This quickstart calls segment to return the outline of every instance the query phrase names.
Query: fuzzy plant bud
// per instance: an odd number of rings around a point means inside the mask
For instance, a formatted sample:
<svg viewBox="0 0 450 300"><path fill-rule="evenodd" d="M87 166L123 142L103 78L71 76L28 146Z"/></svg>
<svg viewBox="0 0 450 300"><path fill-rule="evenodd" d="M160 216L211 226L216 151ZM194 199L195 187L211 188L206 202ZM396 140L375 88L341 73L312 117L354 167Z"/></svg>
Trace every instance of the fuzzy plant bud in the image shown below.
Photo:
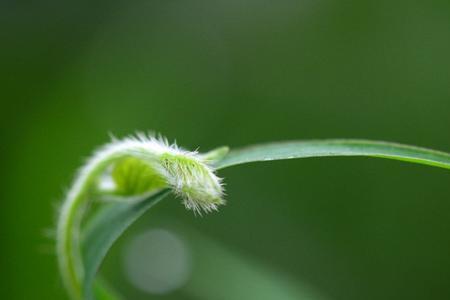
<svg viewBox="0 0 450 300"><path fill-rule="evenodd" d="M217 210L218 206L225 204L223 187L220 178L216 176L215 172L211 165L215 160L224 156L228 150L224 147L205 154L185 150L174 144L169 144L166 138L138 134L138 135L121 139L116 139L99 149L80 170L64 201L58 221L57 235L57 249L60 269L66 286L71 293L73 299L81 299L80 287L84 277L81 261L79 238L80 224L83 213L93 195L120 201L141 200L163 189L171 189L182 201L186 208L197 214Z"/></svg>

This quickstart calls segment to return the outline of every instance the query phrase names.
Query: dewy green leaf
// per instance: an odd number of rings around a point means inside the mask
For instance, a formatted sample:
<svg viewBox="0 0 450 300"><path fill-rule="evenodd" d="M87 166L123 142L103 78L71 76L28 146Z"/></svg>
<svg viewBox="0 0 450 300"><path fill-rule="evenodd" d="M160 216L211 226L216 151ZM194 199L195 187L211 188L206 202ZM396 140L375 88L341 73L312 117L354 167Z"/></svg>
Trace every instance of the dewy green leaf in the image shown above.
<svg viewBox="0 0 450 300"><path fill-rule="evenodd" d="M252 146L232 151L222 160L215 164L216 169L221 169L236 165L254 162L314 157L343 156L363 156L384 158L411 162L421 164L450 169L450 154L425 148L387 142L347 139L337 139L335 140L325 140L297 141L273 143Z"/></svg>
<svg viewBox="0 0 450 300"><path fill-rule="evenodd" d="M217 206L224 203L221 180L214 174L215 170L209 164L214 164L216 170L236 165L253 162L299 158L334 156L364 156L386 158L450 169L450 154L428 149L392 143L361 140L331 140L284 142L253 146L232 151L227 154L229 148L223 147L202 155L195 152L189 152L170 145L164 140L141 136L113 142L95 154L81 170L63 205L58 224L57 251L61 273L64 282L72 298L78 300L83 299L94 300L92 289L96 273L103 259L114 242L137 218L167 195L169 189L181 197L187 208L198 212L215 210ZM100 187L105 176L113 183L105 193L120 195L120 201L102 209L93 218L89 226L80 234L79 230L81 221L91 198L101 196L102 191ZM96 290L101 291L102 299L118 299L100 284L96 284Z"/></svg>

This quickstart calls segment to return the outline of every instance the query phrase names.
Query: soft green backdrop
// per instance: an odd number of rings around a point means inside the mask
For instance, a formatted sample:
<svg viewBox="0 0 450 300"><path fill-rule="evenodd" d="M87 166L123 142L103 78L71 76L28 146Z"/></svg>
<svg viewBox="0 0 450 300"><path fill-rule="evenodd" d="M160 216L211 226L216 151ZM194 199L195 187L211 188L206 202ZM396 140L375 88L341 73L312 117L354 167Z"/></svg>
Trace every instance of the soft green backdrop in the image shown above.
<svg viewBox="0 0 450 300"><path fill-rule="evenodd" d="M58 278L51 236L58 205L76 169L95 147L109 140L108 133L120 136L140 130L155 130L188 148L206 150L221 145L237 146L274 140L347 137L390 140L450 151L450 2L441 0L423 1L390 0L362 1L303 0L261 1L251 0L165 1L27 2L7 0L0 3L0 130L1 134L0 291L2 299L66 299ZM281 162L239 167L221 172L226 179L228 205L219 212L197 219L172 198L164 201L143 219L166 215L240 253L301 282L306 282L333 299L450 299L450 173L444 170L392 161L361 158L327 158ZM114 284L131 295L131 299L160 299L135 290L122 278L121 247L132 234L150 226L145 220L134 226L114 250L106 268ZM164 299L196 299L180 292L160 297ZM204 283L207 287L214 278L205 277Z"/></svg>

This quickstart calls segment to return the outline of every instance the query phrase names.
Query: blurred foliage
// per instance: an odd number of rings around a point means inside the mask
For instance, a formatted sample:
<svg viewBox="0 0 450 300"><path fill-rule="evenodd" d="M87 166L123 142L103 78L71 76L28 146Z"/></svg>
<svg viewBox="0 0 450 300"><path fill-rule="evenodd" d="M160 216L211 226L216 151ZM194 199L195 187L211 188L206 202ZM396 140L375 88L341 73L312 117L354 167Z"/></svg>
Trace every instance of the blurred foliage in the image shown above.
<svg viewBox="0 0 450 300"><path fill-rule="evenodd" d="M238 1L124 1L70 2L40 1L35 3L7 0L0 3L1 68L0 129L2 140L0 234L1 292L4 299L64 299L65 295L59 281L51 236L56 208L76 169L94 147L107 141L109 132L119 136L139 130L154 130L175 139L183 146L204 151L220 145L236 146L273 140L346 137L390 140L450 151L450 91L448 82L450 77L450 2L441 0L425 1L332 1L328 0ZM294 160L221 171L226 180L228 205L216 214L196 219L175 200L161 202L150 215L169 215L245 253L255 259L310 284L333 299L445 299L450 297L450 235L450 188L447 171L397 162L355 158ZM121 272L121 259L107 262L106 271L112 278ZM163 299L183 299L183 295L175 293ZM119 257L122 250L118 245L115 256Z"/></svg>

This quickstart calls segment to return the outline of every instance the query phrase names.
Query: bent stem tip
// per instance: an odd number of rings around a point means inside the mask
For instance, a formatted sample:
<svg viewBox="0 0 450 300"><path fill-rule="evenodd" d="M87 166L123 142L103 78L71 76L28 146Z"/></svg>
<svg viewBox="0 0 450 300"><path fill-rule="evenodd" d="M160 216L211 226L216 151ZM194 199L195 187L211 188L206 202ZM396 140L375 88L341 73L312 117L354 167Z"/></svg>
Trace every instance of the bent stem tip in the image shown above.
<svg viewBox="0 0 450 300"><path fill-rule="evenodd" d="M169 187L177 195L181 198L186 208L199 214L216 210L221 205L225 204L223 197L223 187L220 178L216 176L215 171L208 163L227 153L225 148L204 155L184 150L174 144L169 144L166 139L139 134L120 140L114 140L95 153L80 170L62 205L57 226L57 252L60 271L65 285L73 299L77 300L82 299L82 286L84 275L80 246L80 225L88 205L94 196L103 193L115 196L122 201L132 198L142 199L150 193ZM106 180L113 184L107 192L101 189L102 184Z"/></svg>

